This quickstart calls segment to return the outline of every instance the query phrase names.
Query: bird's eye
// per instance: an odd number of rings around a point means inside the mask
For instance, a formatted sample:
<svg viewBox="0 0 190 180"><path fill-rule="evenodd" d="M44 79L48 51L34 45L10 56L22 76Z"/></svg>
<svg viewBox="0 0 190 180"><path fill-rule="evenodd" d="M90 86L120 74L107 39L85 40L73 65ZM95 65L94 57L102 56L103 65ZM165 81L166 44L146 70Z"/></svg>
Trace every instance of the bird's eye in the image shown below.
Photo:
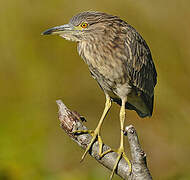
<svg viewBox="0 0 190 180"><path fill-rule="evenodd" d="M81 26L83 28L87 28L88 24L89 23L82 23Z"/></svg>

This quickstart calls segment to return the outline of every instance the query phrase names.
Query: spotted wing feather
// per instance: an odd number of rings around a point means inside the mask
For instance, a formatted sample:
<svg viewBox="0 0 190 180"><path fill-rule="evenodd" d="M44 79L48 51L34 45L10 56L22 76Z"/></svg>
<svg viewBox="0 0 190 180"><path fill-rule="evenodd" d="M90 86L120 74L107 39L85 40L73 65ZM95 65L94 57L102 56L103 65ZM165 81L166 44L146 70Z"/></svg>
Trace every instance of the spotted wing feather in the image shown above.
<svg viewBox="0 0 190 180"><path fill-rule="evenodd" d="M155 67L152 58L150 50L148 46L145 41L135 29L130 26L130 28L128 28L127 34L125 42L125 51L126 57L125 62L129 78L130 78L131 85L132 85L135 90L135 87L138 93L140 90L140 96L142 100L146 105L149 110L149 114L148 114L150 116L152 115L154 98L154 88L157 82L157 75ZM141 117L145 117L147 114L143 114L140 109L135 109L135 108L130 106L130 103L127 104L128 107L136 110L137 112Z"/></svg>

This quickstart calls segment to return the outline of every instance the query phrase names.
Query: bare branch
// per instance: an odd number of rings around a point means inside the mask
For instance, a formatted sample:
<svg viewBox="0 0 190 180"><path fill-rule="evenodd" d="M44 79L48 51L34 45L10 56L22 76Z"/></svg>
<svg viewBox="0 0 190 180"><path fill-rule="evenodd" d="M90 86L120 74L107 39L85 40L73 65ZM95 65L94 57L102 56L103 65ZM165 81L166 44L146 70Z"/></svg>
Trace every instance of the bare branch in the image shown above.
<svg viewBox="0 0 190 180"><path fill-rule="evenodd" d="M152 178L146 164L146 155L141 148L138 139L136 131L132 125L131 125L127 127L126 128L126 134L127 134L130 146L132 158L132 173L129 173L129 167L126 161L123 159L120 160L116 173L118 175L122 178L124 179L137 180L151 180ZM84 130L88 129L82 124L82 119L79 113L70 110L65 106L61 100L56 100L59 110L59 119L61 123L61 126L70 137L72 139L80 146L84 149L86 148L89 143L92 137L88 134L74 134L73 132L76 130ZM117 157L117 153L115 152L111 152L107 154L100 159L98 154L99 150L97 141L93 145L89 154L97 160L97 161L110 170L112 170L115 163ZM104 144L103 147L103 152L109 149L110 149L110 147Z"/></svg>
<svg viewBox="0 0 190 180"><path fill-rule="evenodd" d="M125 128L129 143L131 152L132 160L132 172L129 178L131 180L150 180L152 179L151 175L147 166L146 158L146 154L145 153L142 149L139 142L136 130L135 129L132 125L130 125Z"/></svg>

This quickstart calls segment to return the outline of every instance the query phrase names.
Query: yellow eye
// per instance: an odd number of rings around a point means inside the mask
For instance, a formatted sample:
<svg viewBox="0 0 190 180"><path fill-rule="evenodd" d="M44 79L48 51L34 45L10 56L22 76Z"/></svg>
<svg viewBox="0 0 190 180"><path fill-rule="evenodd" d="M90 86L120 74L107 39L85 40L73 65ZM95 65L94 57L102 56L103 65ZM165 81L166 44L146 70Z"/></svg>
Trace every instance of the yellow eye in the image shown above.
<svg viewBox="0 0 190 180"><path fill-rule="evenodd" d="M88 24L86 23L82 23L81 26L83 28L87 28Z"/></svg>

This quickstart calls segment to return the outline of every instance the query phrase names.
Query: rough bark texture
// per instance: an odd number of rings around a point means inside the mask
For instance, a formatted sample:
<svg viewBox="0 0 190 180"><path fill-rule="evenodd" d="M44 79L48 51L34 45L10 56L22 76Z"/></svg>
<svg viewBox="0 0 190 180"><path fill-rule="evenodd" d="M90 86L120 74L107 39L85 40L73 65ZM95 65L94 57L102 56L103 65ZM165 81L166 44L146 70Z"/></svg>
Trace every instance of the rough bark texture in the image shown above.
<svg viewBox="0 0 190 180"><path fill-rule="evenodd" d="M126 130L125 134L127 135L130 147L132 160L131 159L132 167L132 171L133 172L129 173L129 167L127 163L124 159L121 159L118 165L117 171L115 173L121 177L122 179L137 180L151 180L152 178L150 173L147 167L146 159L146 155L142 149L141 149L135 128L131 125L127 126L125 130ZM72 140L73 140L80 146L84 149L86 148L92 137L88 134L81 134L80 135L72 133L76 130L86 130L87 128L83 125L82 120L83 122L84 118L80 116L80 114L74 111L69 110L63 103L61 100L57 100L59 101L56 101L59 109L59 119L61 123L61 126L69 136ZM117 157L117 153L115 152L111 152L107 154L100 159L98 153L98 144L96 141L93 145L89 154L104 166L110 170L112 170ZM103 147L103 152L109 149L110 149L110 147L104 144Z"/></svg>

